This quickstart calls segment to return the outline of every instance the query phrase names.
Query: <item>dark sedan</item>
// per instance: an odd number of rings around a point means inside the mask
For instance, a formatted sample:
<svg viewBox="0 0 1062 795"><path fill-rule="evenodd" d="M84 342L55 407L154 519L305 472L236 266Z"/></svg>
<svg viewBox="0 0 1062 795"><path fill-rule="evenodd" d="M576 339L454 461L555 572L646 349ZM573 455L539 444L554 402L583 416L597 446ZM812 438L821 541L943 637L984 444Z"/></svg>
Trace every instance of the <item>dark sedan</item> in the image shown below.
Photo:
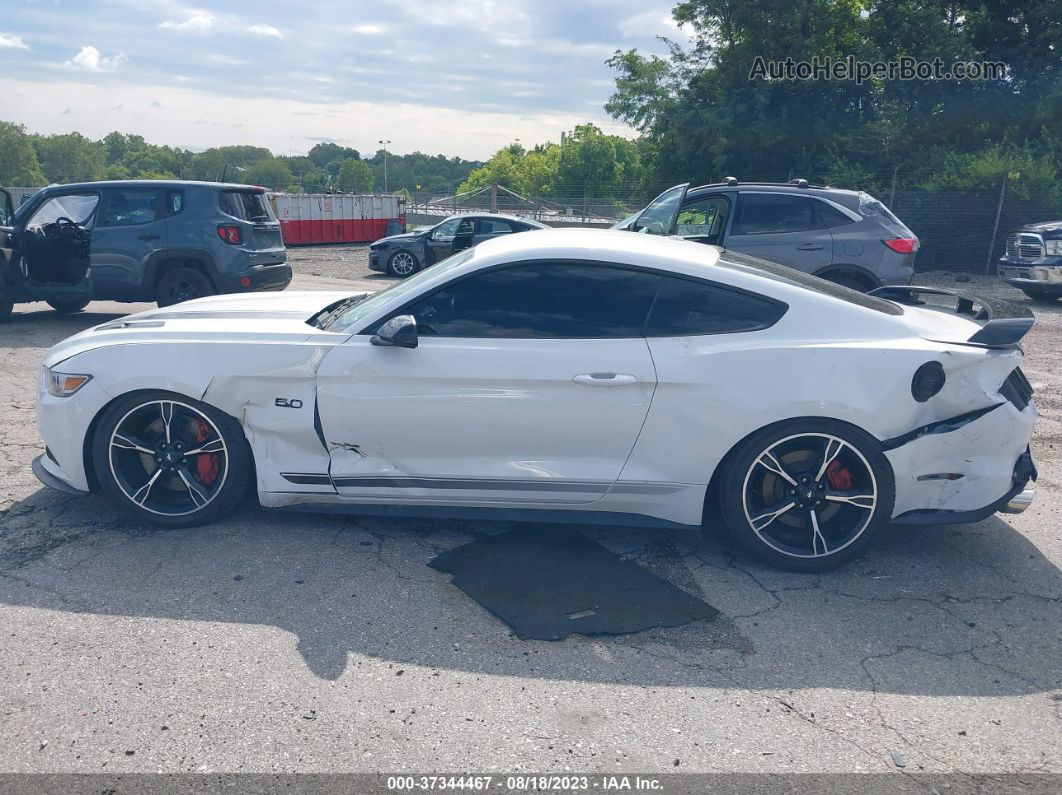
<svg viewBox="0 0 1062 795"><path fill-rule="evenodd" d="M548 228L536 221L497 214L461 214L451 216L434 226L422 231L390 236L374 242L369 249L369 268L403 278L444 259L456 252L502 235Z"/></svg>

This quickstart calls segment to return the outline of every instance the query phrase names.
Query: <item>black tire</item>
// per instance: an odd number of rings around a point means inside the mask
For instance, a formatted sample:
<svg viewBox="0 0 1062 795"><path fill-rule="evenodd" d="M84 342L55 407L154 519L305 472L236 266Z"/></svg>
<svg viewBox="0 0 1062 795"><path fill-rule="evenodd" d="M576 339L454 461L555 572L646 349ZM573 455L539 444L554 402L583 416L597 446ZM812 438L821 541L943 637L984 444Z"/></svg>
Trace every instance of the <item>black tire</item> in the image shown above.
<svg viewBox="0 0 1062 795"><path fill-rule="evenodd" d="M8 300L0 299L0 323L4 322L8 320L13 310L13 302Z"/></svg>
<svg viewBox="0 0 1062 795"><path fill-rule="evenodd" d="M845 272L834 272L821 275L821 278L836 284L861 292L866 292L874 288L874 285L867 279Z"/></svg>
<svg viewBox="0 0 1062 795"><path fill-rule="evenodd" d="M388 273L399 278L406 278L417 272L420 268L420 264L416 255L406 249L401 249L390 256L387 263L387 267Z"/></svg>
<svg viewBox="0 0 1062 795"><path fill-rule="evenodd" d="M876 540L890 520L896 495L892 470L876 439L854 426L834 420L809 418L774 424L746 438L727 458L716 495L726 528L733 540L750 554L773 566L796 571L820 572L841 566L862 554ZM795 486L769 468L777 461Z"/></svg>
<svg viewBox="0 0 1062 795"><path fill-rule="evenodd" d="M209 279L202 273L191 268L176 268L165 273L158 282L156 293L156 302L159 307L170 306L181 302L211 295L215 292Z"/></svg>
<svg viewBox="0 0 1062 795"><path fill-rule="evenodd" d="M243 430L236 420L212 406L181 395L162 391L145 391L131 394L112 403L99 420L92 441L92 458L96 476L103 490L139 519L166 527L190 527L214 522L230 512L249 491L254 471L253 458ZM208 446L211 451L187 457L188 445ZM170 428L169 443L163 432L167 424ZM135 431L141 423L147 423L142 431ZM170 405L168 422L165 405ZM133 498L143 494L139 502Z"/></svg>
<svg viewBox="0 0 1062 795"><path fill-rule="evenodd" d="M54 301L50 300L46 302L56 311L63 314L73 314L81 311L89 304L88 300L81 301L79 300L70 300L64 301L60 300Z"/></svg>
<svg viewBox="0 0 1062 795"><path fill-rule="evenodd" d="M1030 299L1037 302L1052 303L1056 302L1060 294L1049 290L1042 290L1034 288L1022 288L1022 292Z"/></svg>

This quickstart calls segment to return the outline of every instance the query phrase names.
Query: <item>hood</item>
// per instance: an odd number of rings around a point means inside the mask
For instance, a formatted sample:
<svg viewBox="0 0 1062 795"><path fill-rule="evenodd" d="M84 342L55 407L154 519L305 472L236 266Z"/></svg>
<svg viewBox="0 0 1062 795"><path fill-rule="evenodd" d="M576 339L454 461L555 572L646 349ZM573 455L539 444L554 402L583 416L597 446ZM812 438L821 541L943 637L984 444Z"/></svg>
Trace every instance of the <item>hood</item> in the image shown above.
<svg viewBox="0 0 1062 795"><path fill-rule="evenodd" d="M425 232L410 232L390 236L382 238L373 242L370 247L393 242L405 241L419 239L425 236Z"/></svg>
<svg viewBox="0 0 1062 795"><path fill-rule="evenodd" d="M1046 239L1062 239L1062 221L1047 221L1030 224L1011 230L1014 232L1031 232L1040 234Z"/></svg>
<svg viewBox="0 0 1062 795"><path fill-rule="evenodd" d="M350 296L368 294L364 292L328 291L281 291L273 292L212 296L121 317L85 330L58 343L49 350L44 362L46 366L52 366L77 354L105 346L173 342L263 342L274 343L333 342L349 335L324 331L308 325L306 321L325 306Z"/></svg>

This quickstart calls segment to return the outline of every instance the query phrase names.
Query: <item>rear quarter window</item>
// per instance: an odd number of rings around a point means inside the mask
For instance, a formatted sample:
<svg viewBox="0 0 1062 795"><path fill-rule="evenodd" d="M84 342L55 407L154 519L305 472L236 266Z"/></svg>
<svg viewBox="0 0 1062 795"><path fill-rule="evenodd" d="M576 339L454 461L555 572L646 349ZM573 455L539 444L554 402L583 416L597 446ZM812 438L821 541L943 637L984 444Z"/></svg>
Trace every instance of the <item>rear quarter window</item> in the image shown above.
<svg viewBox="0 0 1062 795"><path fill-rule="evenodd" d="M834 283L776 263L742 254L729 250L721 252L718 267L729 267L740 270L750 270L761 276L794 285L888 315L903 315L903 309L895 303L871 296Z"/></svg>
<svg viewBox="0 0 1062 795"><path fill-rule="evenodd" d="M691 336L754 331L766 328L777 322L788 308L784 303L736 289L697 281L667 277L663 281L646 323L645 332L648 337L675 336Z"/></svg>
<svg viewBox="0 0 1062 795"><path fill-rule="evenodd" d="M815 200L816 211L823 226L830 228L834 228L850 224L856 222L852 218L826 202Z"/></svg>

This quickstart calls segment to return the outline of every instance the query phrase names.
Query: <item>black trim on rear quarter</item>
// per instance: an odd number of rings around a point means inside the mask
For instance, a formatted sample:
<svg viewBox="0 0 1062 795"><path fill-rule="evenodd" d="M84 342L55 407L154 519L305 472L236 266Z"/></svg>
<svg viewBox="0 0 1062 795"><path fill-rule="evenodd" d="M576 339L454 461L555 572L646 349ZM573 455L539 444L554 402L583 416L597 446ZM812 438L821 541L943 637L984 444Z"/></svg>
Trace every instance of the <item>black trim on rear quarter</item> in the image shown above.
<svg viewBox="0 0 1062 795"><path fill-rule="evenodd" d="M964 413L948 419L938 421L921 426L899 436L881 442L883 452L895 449L924 436L952 432L976 420L1005 404L1001 402L988 407Z"/></svg>

